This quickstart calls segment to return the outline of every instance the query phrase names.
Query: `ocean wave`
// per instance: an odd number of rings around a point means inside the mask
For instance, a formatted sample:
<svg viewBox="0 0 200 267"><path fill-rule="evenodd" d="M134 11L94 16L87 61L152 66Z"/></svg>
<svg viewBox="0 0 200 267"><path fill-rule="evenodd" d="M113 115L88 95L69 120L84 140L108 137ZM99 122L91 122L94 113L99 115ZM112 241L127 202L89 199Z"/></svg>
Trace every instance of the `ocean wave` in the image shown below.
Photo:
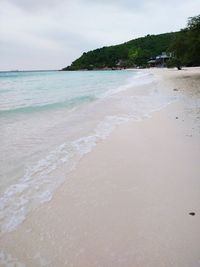
<svg viewBox="0 0 200 267"><path fill-rule="evenodd" d="M15 74L7 74L11 76L8 81L2 78L1 84L1 88L0 112L0 116L16 115L21 113L26 114L54 109L65 108L69 108L80 105L81 103L93 101L99 98L106 97L125 89L133 83L139 83L143 74L137 71L120 71L119 73L115 72L109 72L109 76L106 72L79 72L75 77L73 73L68 73L64 75L60 73L25 73L16 74L18 79L16 80L12 76ZM35 78L38 74L42 79ZM144 83L144 79L142 79L142 83Z"/></svg>
<svg viewBox="0 0 200 267"><path fill-rule="evenodd" d="M136 86L138 86L152 83L155 79L155 78L152 74L148 73L141 72L137 71L138 72L134 72L135 74L133 77L129 78L125 84L113 89L108 90L108 91L101 95L101 98L104 98L112 96L120 92L127 90L129 88Z"/></svg>
<svg viewBox="0 0 200 267"><path fill-rule="evenodd" d="M20 113L24 114L28 113L39 112L48 110L52 109L71 108L81 104L84 103L95 101L97 99L95 96L91 95L87 95L85 96L78 96L62 102L50 103L44 104L42 105L40 104L32 106L27 106L19 107L11 109L0 110L0 116L6 116L16 114L20 114Z"/></svg>

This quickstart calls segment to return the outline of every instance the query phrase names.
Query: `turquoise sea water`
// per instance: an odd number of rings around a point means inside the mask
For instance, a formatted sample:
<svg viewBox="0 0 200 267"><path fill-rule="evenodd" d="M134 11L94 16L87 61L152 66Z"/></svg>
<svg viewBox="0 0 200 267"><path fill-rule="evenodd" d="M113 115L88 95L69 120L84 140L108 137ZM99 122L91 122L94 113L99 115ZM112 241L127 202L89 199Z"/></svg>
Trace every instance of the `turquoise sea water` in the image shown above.
<svg viewBox="0 0 200 267"><path fill-rule="evenodd" d="M0 72L0 115L3 116L9 114L40 112L51 109L66 108L71 108L79 105L85 102L89 102L101 97L110 90L115 89L121 85L129 81L127 80L133 77L133 72L125 71L83 72L84 71L76 72L59 72L54 71L50 72Z"/></svg>
<svg viewBox="0 0 200 267"><path fill-rule="evenodd" d="M154 79L151 74L128 70L127 71L59 72L54 71L46 72L0 72L0 193L0 232L12 231L25 219L29 212L42 203L50 200L57 187L67 180L71 171L75 169L77 164L82 157L93 149L99 141L106 138L117 126L130 120L140 120L175 100L171 97L163 95L152 89L141 89L143 84L153 84ZM140 87L134 89L136 85Z"/></svg>

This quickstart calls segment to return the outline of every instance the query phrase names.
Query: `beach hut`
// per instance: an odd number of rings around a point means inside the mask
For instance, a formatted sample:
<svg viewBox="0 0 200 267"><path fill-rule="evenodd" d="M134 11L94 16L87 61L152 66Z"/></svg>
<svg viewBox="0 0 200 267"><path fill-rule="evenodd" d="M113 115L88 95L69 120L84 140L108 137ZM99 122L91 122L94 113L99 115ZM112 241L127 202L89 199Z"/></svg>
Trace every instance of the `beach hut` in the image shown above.
<svg viewBox="0 0 200 267"><path fill-rule="evenodd" d="M171 58L171 54L172 53L168 54L165 52L161 53L163 54L157 56L156 59L156 66L159 67L166 67L166 65L167 61Z"/></svg>

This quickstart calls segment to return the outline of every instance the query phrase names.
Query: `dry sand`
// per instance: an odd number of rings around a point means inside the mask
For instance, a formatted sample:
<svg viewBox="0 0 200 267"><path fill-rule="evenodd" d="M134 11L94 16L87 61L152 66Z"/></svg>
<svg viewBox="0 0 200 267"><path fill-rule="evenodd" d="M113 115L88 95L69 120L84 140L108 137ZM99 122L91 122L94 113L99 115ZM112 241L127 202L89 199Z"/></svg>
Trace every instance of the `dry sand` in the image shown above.
<svg viewBox="0 0 200 267"><path fill-rule="evenodd" d="M179 71L173 70L150 70L157 78L156 83L152 84L157 90L165 90L169 95L180 96L180 100L158 112L154 112L151 118L147 118L140 122L128 122L118 127L108 138L97 145L94 150L83 158L74 172L62 187L58 189L51 201L32 212L25 222L19 226L17 230L3 236L0 241L1 253L1 266L25 266L108 267L167 267L171 266L184 267L195 267L200 266L200 125L200 68ZM194 211L195 216L188 215ZM7 265L2 263L11 262Z"/></svg>

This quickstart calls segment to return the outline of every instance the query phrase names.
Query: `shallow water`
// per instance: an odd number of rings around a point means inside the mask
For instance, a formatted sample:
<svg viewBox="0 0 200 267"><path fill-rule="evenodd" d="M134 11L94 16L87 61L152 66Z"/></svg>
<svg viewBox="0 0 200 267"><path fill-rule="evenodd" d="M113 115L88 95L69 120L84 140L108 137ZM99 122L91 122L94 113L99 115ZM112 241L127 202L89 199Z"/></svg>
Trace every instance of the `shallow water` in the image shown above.
<svg viewBox="0 0 200 267"><path fill-rule="evenodd" d="M69 172L73 170L81 157L91 151L99 141L105 138L120 124L130 120L139 120L164 107L176 99L160 94L156 91L147 90L141 93L135 93L133 85L139 85L153 83L153 76L141 73L137 71L98 71L94 72L32 72L0 73L0 125L1 129L0 148L1 155L0 164L1 171L0 188L0 216L1 232L11 231L24 220L29 212L43 202L50 200L54 191L67 177ZM127 93L122 93L125 89Z"/></svg>

